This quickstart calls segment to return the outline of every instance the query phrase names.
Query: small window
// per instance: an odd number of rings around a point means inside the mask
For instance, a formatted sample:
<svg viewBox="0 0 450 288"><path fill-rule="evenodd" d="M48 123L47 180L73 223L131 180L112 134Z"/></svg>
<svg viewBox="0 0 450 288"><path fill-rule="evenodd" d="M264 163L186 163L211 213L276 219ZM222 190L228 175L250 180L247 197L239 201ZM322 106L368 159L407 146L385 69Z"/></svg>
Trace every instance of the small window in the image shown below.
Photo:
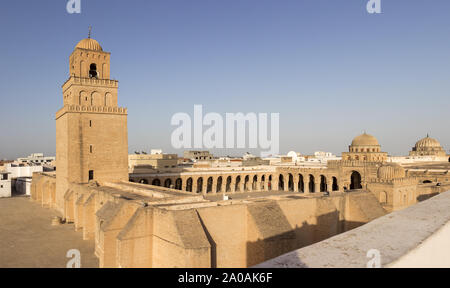
<svg viewBox="0 0 450 288"><path fill-rule="evenodd" d="M90 145L90 153L93 153L93 147L94 146Z"/></svg>
<svg viewBox="0 0 450 288"><path fill-rule="evenodd" d="M93 170L89 170L89 181L94 179L94 171Z"/></svg>
<svg viewBox="0 0 450 288"><path fill-rule="evenodd" d="M89 121L89 126L92 127L92 120Z"/></svg>

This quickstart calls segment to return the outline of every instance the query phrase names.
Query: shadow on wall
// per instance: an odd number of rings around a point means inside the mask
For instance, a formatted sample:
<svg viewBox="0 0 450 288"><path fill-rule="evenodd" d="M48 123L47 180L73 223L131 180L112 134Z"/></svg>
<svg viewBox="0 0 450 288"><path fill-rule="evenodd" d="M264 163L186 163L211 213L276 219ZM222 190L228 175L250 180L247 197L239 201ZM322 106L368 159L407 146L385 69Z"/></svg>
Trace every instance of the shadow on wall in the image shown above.
<svg viewBox="0 0 450 288"><path fill-rule="evenodd" d="M421 195L417 197L417 201L419 202L422 202L431 198L435 196L439 195L439 193L433 193L431 194Z"/></svg>
<svg viewBox="0 0 450 288"><path fill-rule="evenodd" d="M336 211L317 217L317 223L312 225L304 221L301 227L296 226L294 229L288 232L265 239L252 242L247 242L247 268L279 256L287 253L313 244L324 240L336 235L350 230L365 224L367 224L363 222L343 221L339 219L339 212ZM215 258L213 254L211 258Z"/></svg>

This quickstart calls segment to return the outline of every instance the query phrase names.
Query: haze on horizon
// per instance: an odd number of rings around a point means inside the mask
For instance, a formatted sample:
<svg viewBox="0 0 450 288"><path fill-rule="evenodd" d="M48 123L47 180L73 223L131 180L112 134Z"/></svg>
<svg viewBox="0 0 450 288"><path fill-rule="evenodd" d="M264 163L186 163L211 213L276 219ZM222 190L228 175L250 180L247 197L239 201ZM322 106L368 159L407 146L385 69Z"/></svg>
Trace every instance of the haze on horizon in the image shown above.
<svg viewBox="0 0 450 288"><path fill-rule="evenodd" d="M450 149L449 118L450 98L450 2L443 0L430 2L414 0L382 1L382 15L371 15L366 12L366 0L337 1L333 0L287 0L282 2L270 0L229 1L181 0L92 1L82 0L82 12L79 16L65 11L66 1L49 0L45 1L10 1L3 3L0 12L0 64L0 88L2 135L0 147L0 159L13 159L37 152L55 155L55 114L62 106L61 86L69 76L69 56L78 41L87 37L88 27L93 26L93 38L99 41L104 50L112 53L111 77L119 81L119 104L128 108L129 152L161 148L166 152L182 155L182 151L171 148L170 137L174 127L170 125L171 116L178 112L193 113L194 104L202 104L206 112L229 113L280 113L280 152L285 153L293 149L306 155L318 150L340 153L347 150L352 138L364 131L377 137L384 151L392 155L406 155L415 142L427 134L439 140L445 150ZM211 151L221 155L240 155L245 152L258 153L252 149Z"/></svg>

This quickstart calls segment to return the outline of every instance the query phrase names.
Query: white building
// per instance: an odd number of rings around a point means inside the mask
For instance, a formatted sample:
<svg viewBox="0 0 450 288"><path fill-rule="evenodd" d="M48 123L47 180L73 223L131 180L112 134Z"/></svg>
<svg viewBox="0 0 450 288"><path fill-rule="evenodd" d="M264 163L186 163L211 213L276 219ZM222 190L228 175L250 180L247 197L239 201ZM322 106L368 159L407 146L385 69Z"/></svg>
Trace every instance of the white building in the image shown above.
<svg viewBox="0 0 450 288"><path fill-rule="evenodd" d="M11 180L9 176L9 173L5 171L0 171L0 198L11 197Z"/></svg>
<svg viewBox="0 0 450 288"><path fill-rule="evenodd" d="M56 158L54 157L45 157L43 153L34 153L29 156L25 158L18 158L17 161L22 164L37 164L41 165L45 164L49 164L54 161L55 161Z"/></svg>
<svg viewBox="0 0 450 288"><path fill-rule="evenodd" d="M5 170L9 173L9 178L11 182L11 187L13 187L16 193L20 195L26 195L31 196L31 185L32 177L33 173L43 172L44 167L40 165L30 165L18 164L10 163L5 166Z"/></svg>
<svg viewBox="0 0 450 288"><path fill-rule="evenodd" d="M10 176L12 176L9 178L14 179L24 177L32 177L33 173L36 173L43 172L43 167L34 165L28 166L22 166L15 164L11 163L13 164L8 164L5 166L5 170L11 174Z"/></svg>

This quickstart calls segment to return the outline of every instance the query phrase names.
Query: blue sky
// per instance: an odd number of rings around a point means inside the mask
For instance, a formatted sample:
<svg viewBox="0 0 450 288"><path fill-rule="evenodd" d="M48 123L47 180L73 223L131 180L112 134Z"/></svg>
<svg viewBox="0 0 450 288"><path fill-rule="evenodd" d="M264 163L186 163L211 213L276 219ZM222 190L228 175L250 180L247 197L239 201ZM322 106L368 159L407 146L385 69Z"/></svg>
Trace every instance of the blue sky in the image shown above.
<svg viewBox="0 0 450 288"><path fill-rule="evenodd" d="M36 152L55 155L55 112L62 107L61 85L68 79L68 58L77 42L86 37L89 25L93 26L93 38L99 41L105 50L112 53L111 77L120 81L119 104L128 108L129 151L163 148L167 152L183 152L171 148L170 136L174 128L169 122L175 112L193 113L193 104L203 104L205 112L235 112L280 112L280 152L295 150L306 154L321 150L339 153L346 150L353 137L366 131L378 138L383 150L394 155L406 154L418 139L429 133L440 141L446 149L450 149L449 118L450 95L450 0L382 0L382 15L371 15L366 12L366 0L162 0L129 1L82 0L82 14L67 14L65 0L3 1L0 7L0 77L1 123L0 158L14 158ZM219 154L238 154L243 151L223 151Z"/></svg>

